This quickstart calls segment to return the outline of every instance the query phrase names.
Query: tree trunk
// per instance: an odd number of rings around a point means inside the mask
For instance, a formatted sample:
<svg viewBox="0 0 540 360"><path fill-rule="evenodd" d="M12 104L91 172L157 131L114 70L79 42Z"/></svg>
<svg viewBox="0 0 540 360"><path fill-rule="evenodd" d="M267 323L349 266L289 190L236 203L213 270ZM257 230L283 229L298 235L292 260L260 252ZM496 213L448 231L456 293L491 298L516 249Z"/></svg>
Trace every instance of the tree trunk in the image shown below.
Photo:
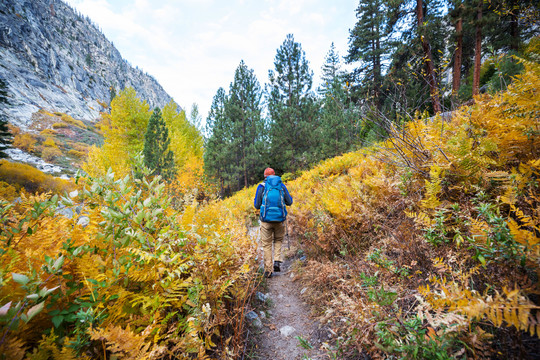
<svg viewBox="0 0 540 360"><path fill-rule="evenodd" d="M475 58L473 78L472 92L473 96L477 95L479 94L480 76L481 64L481 60L482 52L481 54L482 32L482 27L481 23L482 17L482 10L483 0L479 0L479 3L477 13L476 33L475 42Z"/></svg>
<svg viewBox="0 0 540 360"><path fill-rule="evenodd" d="M461 72L462 60L462 48L463 42L462 23L463 21L461 17L456 21L456 31L457 39L456 48L454 56L453 76L452 87L452 102L454 107L457 106L458 100L458 95L460 87Z"/></svg>
<svg viewBox="0 0 540 360"><path fill-rule="evenodd" d="M517 52L519 48L520 39L519 32L519 25L518 21L519 15L519 4L515 4L514 0L510 2L511 7L510 14L510 32L511 40L510 49Z"/></svg>
<svg viewBox="0 0 540 360"><path fill-rule="evenodd" d="M381 77L381 70L380 47L380 31L378 23L376 27L376 32L377 36L375 41L374 62L374 92L375 102L378 110L380 108L380 99Z"/></svg>
<svg viewBox="0 0 540 360"><path fill-rule="evenodd" d="M437 86L437 81L433 61L430 44L426 36L424 36L423 24L424 20L423 9L423 0L417 0L417 9L418 29L424 54L424 61L426 68L428 84L429 84L430 90L431 101L433 105L434 112L438 113L442 111L442 109L439 97L439 90Z"/></svg>

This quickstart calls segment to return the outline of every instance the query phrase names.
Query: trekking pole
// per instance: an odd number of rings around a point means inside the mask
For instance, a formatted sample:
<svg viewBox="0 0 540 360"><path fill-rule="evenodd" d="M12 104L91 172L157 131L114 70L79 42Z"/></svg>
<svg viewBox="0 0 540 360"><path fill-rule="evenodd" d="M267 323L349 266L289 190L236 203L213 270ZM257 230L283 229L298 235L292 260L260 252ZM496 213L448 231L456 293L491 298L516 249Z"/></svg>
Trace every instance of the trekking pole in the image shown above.
<svg viewBox="0 0 540 360"><path fill-rule="evenodd" d="M288 250L290 250L290 238L288 230L288 220L286 220L286 234L288 245Z"/></svg>

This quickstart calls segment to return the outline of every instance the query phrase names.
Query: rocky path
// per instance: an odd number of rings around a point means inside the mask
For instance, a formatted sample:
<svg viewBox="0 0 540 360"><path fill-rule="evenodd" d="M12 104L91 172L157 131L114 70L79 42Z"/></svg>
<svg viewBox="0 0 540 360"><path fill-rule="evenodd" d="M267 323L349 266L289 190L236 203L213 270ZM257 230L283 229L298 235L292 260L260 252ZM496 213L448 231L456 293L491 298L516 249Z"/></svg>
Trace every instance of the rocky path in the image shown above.
<svg viewBox="0 0 540 360"><path fill-rule="evenodd" d="M274 274L271 278L266 280L267 284L266 294L259 293L257 297L260 301L264 299L268 307L268 311L258 311L259 320L255 320L255 327L253 336L250 341L252 350L248 358L255 359L295 360L300 359L329 359L325 351L321 349L322 342L328 341L326 333L320 330L318 323L310 317L310 308L302 299L302 285L296 281L292 265L295 260L292 256L296 249L286 250L286 244L284 244L285 252L287 258L282 265L282 271Z"/></svg>

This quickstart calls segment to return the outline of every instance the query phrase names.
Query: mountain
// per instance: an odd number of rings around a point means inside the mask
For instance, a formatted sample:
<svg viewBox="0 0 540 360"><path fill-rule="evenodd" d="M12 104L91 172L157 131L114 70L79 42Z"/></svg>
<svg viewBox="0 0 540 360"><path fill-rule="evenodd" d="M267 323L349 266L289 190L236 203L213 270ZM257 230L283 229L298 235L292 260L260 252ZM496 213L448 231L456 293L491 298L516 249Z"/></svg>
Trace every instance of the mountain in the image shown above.
<svg viewBox="0 0 540 360"><path fill-rule="evenodd" d="M151 106L163 106L172 99L154 78L141 70L130 65L90 19L79 14L67 4L59 0L1 0L0 5L0 76L9 84L10 106L4 110L10 122L25 130L32 124L32 116L38 109L66 113L74 118L93 121L110 101L112 88L117 92L126 87L133 87L141 99L147 100Z"/></svg>

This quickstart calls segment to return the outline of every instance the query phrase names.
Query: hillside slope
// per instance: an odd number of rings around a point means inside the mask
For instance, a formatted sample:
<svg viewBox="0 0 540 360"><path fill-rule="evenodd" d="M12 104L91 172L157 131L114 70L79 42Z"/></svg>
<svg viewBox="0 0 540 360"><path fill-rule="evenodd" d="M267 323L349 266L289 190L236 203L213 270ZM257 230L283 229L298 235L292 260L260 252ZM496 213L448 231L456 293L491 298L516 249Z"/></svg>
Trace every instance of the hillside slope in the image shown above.
<svg viewBox="0 0 540 360"><path fill-rule="evenodd" d="M65 113L77 119L95 120L102 109L99 102L108 104L111 96L111 86L117 91L126 87L133 87L141 99L149 101L150 105L162 107L172 99L154 78L137 68L133 68L120 54L114 46L89 19L78 14L70 7L60 0L47 1L43 0L5 0L0 3L0 76L8 82L11 105L6 110L9 121L24 129L31 124L31 115L40 109Z"/></svg>
<svg viewBox="0 0 540 360"><path fill-rule="evenodd" d="M423 118L391 130L391 137L385 142L364 150L327 160L287 185L294 201L289 218L289 228L298 238L309 262L296 269L306 290L304 295L323 324L336 336L330 349L332 358L347 359L372 358L438 359L461 358L514 358L535 359L540 341L540 304L539 300L540 254L540 69L539 63L525 62L526 71L504 93L477 98L474 106L460 108L451 119ZM250 188L225 201L223 206L240 211L253 220L252 199L255 189Z"/></svg>

